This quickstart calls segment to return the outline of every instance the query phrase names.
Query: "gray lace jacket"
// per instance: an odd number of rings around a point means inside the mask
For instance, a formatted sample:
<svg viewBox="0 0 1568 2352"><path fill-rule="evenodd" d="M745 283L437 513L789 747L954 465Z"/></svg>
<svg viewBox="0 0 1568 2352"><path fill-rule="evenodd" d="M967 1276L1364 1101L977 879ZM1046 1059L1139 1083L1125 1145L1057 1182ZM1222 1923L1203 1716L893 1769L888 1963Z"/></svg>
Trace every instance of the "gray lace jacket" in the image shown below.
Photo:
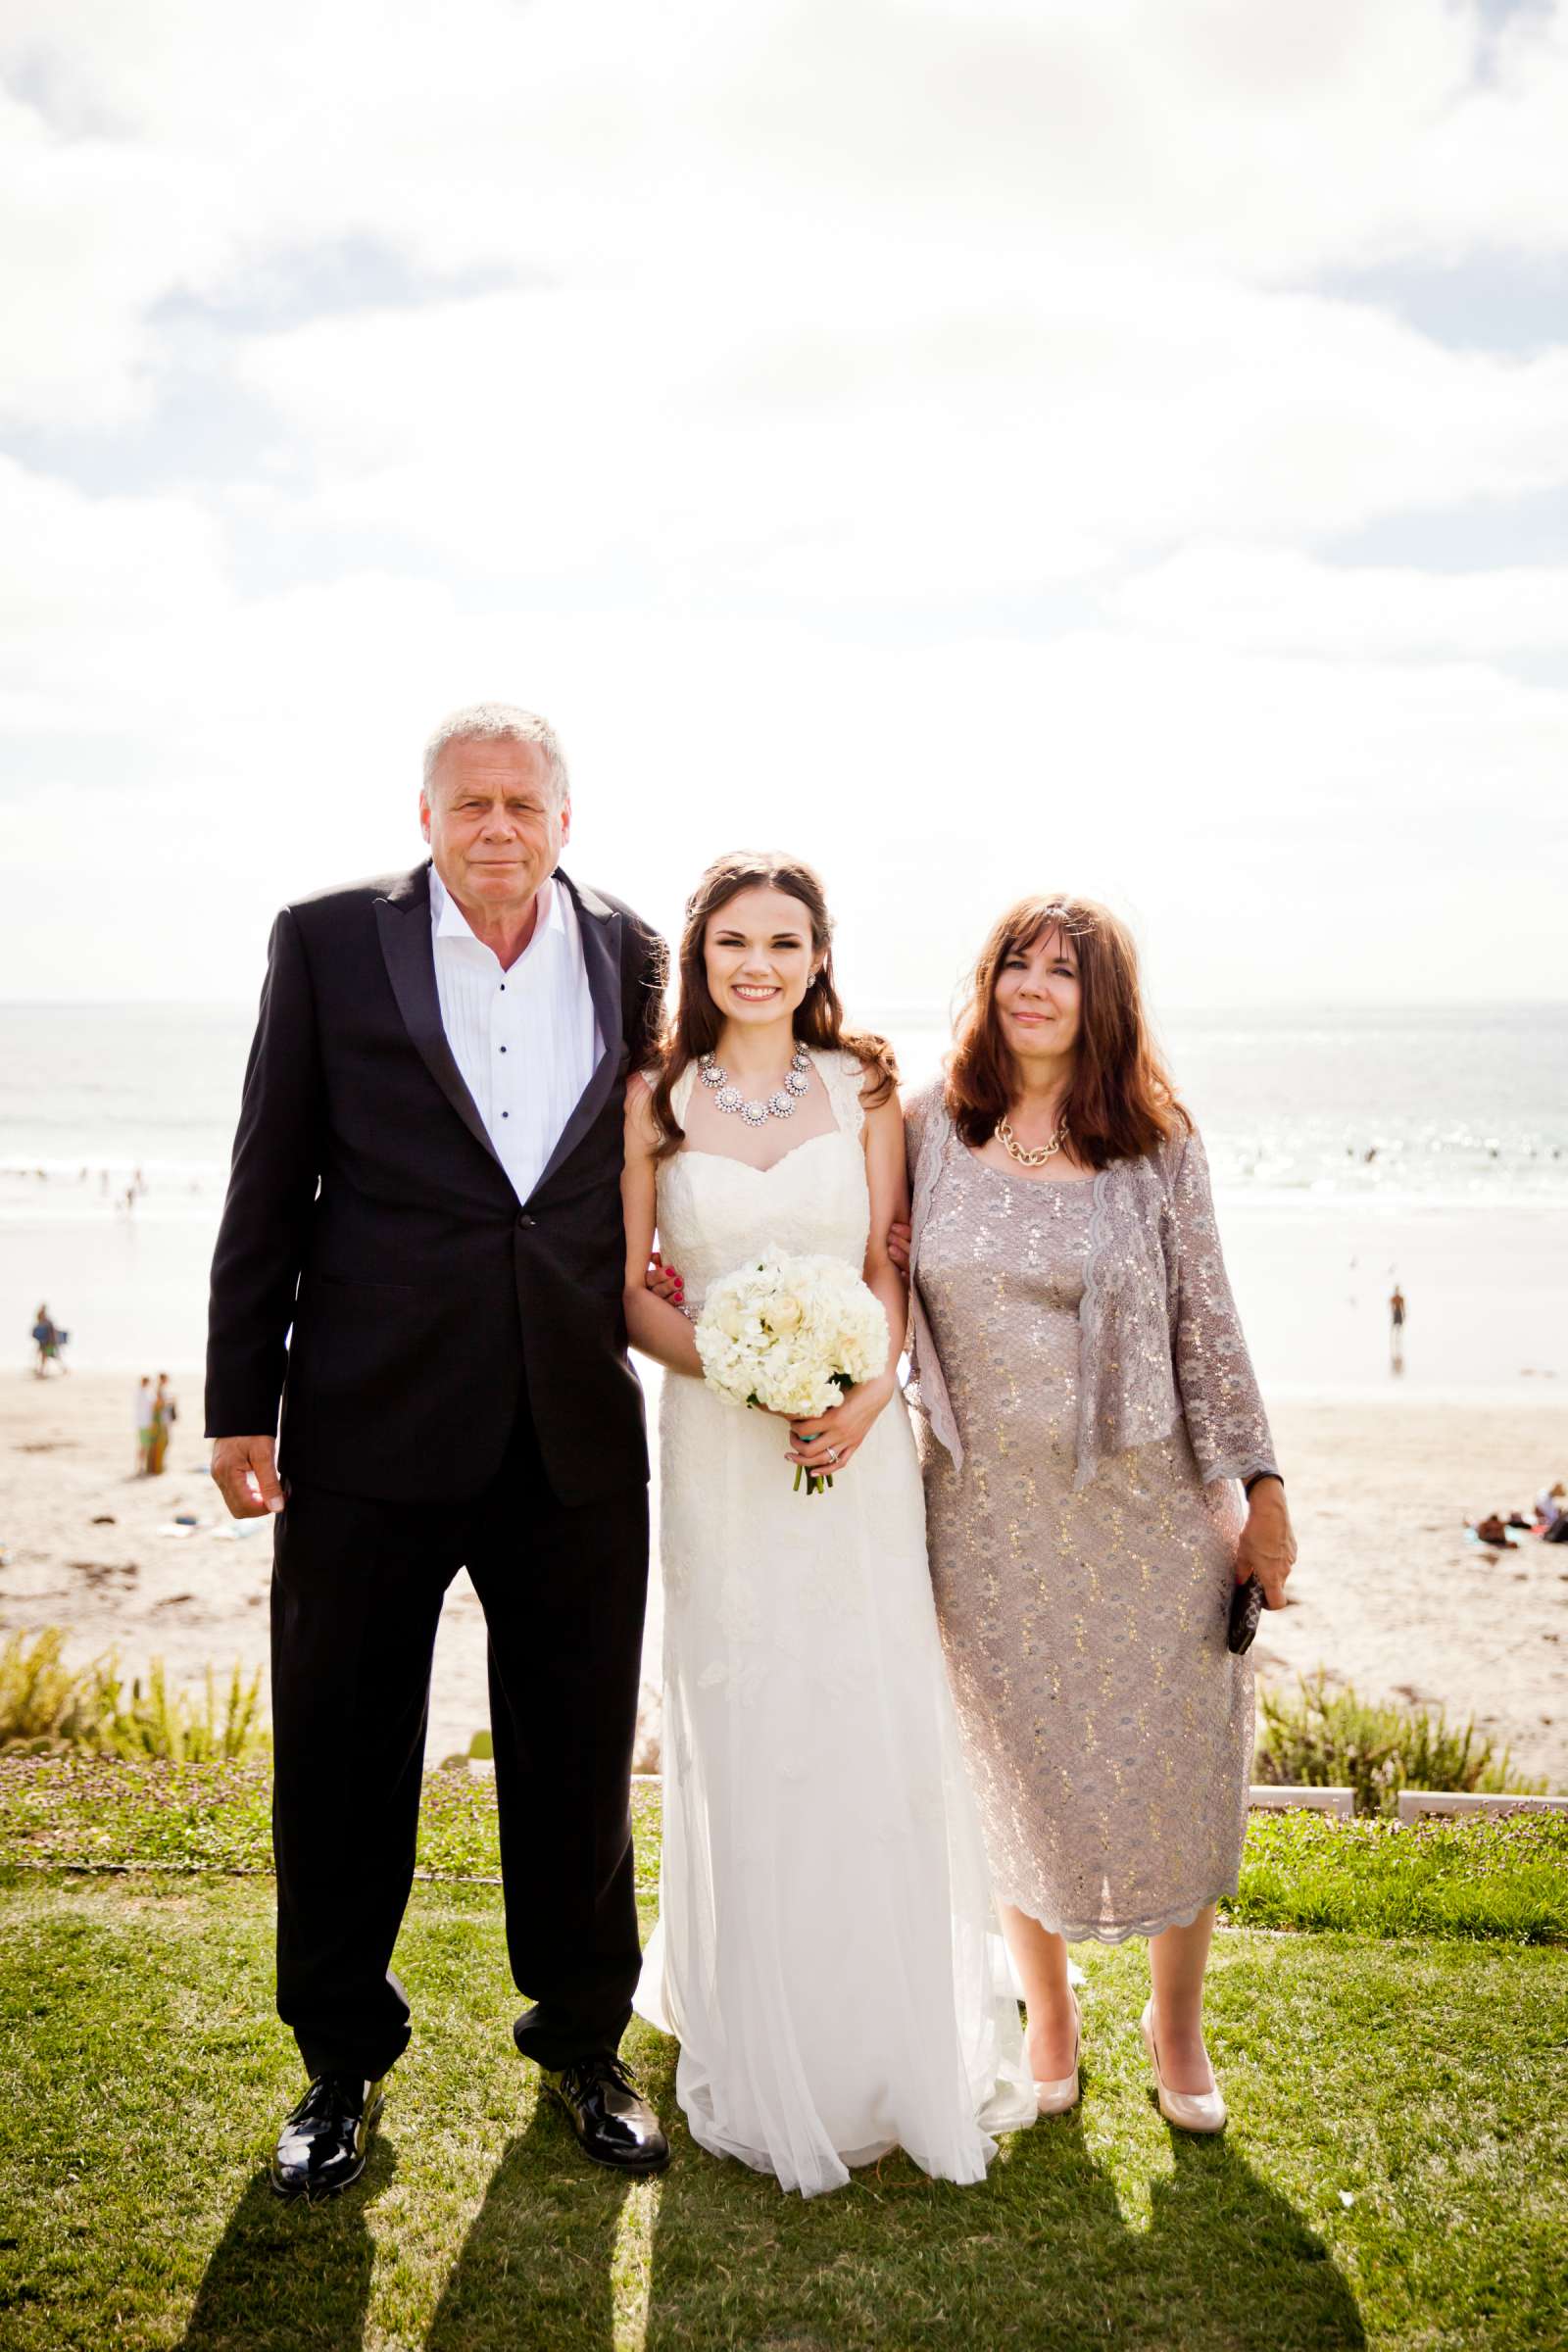
<svg viewBox="0 0 1568 2352"><path fill-rule="evenodd" d="M1140 1159L1113 1162L1094 1177L1090 1248L1080 1311L1080 1378L1075 1489L1089 1486L1102 1457L1166 1438L1184 1418L1203 1483L1278 1472L1272 1438L1223 1263L1204 1150L1196 1131ZM963 1454L943 1372L917 1285L922 1238L946 1155L965 1149L944 1107L940 1081L911 1099L905 1113L912 1198L910 1395L959 1466Z"/></svg>

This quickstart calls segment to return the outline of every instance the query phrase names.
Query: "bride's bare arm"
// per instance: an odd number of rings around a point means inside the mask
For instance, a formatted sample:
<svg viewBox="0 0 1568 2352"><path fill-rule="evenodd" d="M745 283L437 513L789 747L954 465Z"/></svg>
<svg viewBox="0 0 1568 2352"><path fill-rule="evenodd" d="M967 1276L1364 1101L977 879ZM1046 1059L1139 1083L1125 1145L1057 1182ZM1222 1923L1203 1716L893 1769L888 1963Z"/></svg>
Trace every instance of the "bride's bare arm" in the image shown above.
<svg viewBox="0 0 1568 2352"><path fill-rule="evenodd" d="M622 1187L626 1254L623 1297L626 1325L631 1346L670 1370L701 1378L703 1372L692 1324L677 1307L649 1289L647 1280L656 1228L658 1133L652 1112L650 1092L641 1075L628 1079L625 1101L625 1141Z"/></svg>

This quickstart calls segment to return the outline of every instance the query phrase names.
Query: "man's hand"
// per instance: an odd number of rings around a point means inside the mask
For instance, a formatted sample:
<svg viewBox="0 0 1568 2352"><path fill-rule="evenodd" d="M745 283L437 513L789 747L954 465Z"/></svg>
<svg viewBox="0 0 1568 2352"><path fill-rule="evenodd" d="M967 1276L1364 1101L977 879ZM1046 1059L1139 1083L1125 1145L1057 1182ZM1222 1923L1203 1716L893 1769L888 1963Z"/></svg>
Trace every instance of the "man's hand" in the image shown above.
<svg viewBox="0 0 1568 2352"><path fill-rule="evenodd" d="M212 1458L212 1475L232 1517L243 1519L282 1511L284 1499L275 1465L275 1444L271 1436L225 1437L215 1441Z"/></svg>
<svg viewBox="0 0 1568 2352"><path fill-rule="evenodd" d="M1266 1608L1275 1610L1287 1607L1285 1586L1297 1558L1297 1546L1282 1483L1275 1477L1260 1478L1251 1491L1247 1523L1239 1542L1235 1573L1239 1585L1254 1574L1263 1590Z"/></svg>

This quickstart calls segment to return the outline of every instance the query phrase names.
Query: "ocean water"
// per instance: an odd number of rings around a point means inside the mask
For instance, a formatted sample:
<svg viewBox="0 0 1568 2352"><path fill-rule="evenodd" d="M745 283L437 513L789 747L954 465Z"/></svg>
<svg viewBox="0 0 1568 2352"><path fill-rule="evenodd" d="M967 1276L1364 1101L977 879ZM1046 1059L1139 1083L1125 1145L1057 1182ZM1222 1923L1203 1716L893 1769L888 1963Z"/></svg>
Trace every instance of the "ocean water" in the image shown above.
<svg viewBox="0 0 1568 2352"><path fill-rule="evenodd" d="M1386 1298L1396 1277L1411 1301L1406 1381L1455 1387L1568 1378L1568 1004L1403 1009L1381 1007L1170 1013L1160 1030L1179 1087L1200 1121L1213 1164L1227 1252L1259 1368L1277 1385L1344 1389L1388 1379ZM72 1331L75 1360L124 1366L193 1366L201 1357L205 1282L253 1019L251 1006L0 1005L0 1332L13 1335L19 1363L39 1299ZM947 1038L946 1021L930 1007L867 1008L855 1014L892 1037L908 1084L934 1073Z"/></svg>

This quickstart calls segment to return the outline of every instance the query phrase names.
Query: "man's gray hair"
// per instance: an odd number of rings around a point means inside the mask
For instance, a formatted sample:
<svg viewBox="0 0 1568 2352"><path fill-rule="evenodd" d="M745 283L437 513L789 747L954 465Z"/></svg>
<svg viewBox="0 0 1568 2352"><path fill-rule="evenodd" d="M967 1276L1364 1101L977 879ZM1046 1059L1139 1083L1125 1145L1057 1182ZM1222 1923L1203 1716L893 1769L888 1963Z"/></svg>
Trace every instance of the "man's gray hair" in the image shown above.
<svg viewBox="0 0 1568 2352"><path fill-rule="evenodd" d="M441 756L449 745L464 740L513 741L534 746L542 753L558 808L565 801L569 787L564 756L556 733L544 717L519 707L497 702L484 702L461 708L448 715L429 738L423 754L423 781L427 793Z"/></svg>

